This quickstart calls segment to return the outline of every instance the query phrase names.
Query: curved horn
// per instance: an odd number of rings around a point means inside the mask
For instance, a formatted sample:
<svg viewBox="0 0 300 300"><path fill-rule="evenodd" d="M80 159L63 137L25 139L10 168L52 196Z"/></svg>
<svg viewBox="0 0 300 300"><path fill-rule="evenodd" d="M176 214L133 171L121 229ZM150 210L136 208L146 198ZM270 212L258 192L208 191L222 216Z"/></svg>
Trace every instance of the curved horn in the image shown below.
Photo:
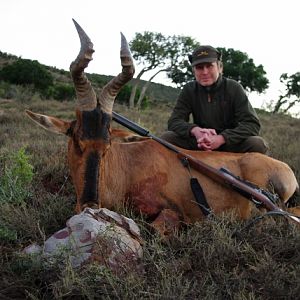
<svg viewBox="0 0 300 300"><path fill-rule="evenodd" d="M121 48L120 55L122 68L122 72L106 84L99 96L99 102L102 110L112 115L112 111L114 100L120 90L126 83L132 79L135 71L133 60L127 41L125 37L121 31Z"/></svg>
<svg viewBox="0 0 300 300"><path fill-rule="evenodd" d="M70 68L71 75L73 80L76 92L77 100L78 101L77 108L82 111L88 111L92 110L96 107L97 103L96 95L93 88L90 82L84 73L84 70L92 59L92 55L94 51L93 48L93 44L88 36L78 23L73 19L72 19L77 30L80 39L81 47L80 51L76 59L71 63Z"/></svg>

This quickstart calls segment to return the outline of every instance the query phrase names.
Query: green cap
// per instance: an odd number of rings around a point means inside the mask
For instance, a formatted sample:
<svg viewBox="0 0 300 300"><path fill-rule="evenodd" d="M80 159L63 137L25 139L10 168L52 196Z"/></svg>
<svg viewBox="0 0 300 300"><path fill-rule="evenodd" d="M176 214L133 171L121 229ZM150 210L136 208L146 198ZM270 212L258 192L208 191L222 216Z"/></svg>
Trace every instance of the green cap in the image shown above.
<svg viewBox="0 0 300 300"><path fill-rule="evenodd" d="M189 60L192 66L203 63L208 63L217 61L221 59L221 54L218 50L211 46L207 45L203 45L198 48L190 55L189 56Z"/></svg>

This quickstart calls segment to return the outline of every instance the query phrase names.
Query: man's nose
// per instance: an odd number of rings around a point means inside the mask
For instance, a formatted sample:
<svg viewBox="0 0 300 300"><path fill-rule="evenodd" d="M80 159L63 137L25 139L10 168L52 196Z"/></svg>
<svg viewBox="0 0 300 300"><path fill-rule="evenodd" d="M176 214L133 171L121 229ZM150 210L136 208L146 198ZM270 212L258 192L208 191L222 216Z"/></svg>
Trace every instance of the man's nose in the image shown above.
<svg viewBox="0 0 300 300"><path fill-rule="evenodd" d="M204 66L202 70L203 73L207 73L209 69L207 68L209 67Z"/></svg>

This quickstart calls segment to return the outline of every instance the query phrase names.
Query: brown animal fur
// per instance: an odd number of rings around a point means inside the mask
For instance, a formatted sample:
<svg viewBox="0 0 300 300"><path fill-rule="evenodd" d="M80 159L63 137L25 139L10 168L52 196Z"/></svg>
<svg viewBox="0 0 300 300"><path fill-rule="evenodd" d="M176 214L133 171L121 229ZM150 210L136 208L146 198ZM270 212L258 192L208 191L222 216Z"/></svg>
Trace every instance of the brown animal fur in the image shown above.
<svg viewBox="0 0 300 300"><path fill-rule="evenodd" d="M56 118L27 111L28 116L43 127L56 133L64 133L70 137L68 148L68 159L70 170L77 196L77 204L76 209L78 213L85 207L105 207L109 209L117 209L126 203L138 212L143 213L161 233L169 232L170 224L175 227L179 226L179 222L192 223L203 219L203 215L194 199L189 182L189 173L174 153L151 139L140 138L133 134L122 130L110 130L113 102L120 88L133 77L134 69L132 58L125 38L122 35L121 63L123 68L121 73L107 84L97 99L91 85L83 72L91 59L93 50L91 41L79 25L74 22L79 34L82 46L77 58L70 67L77 94L78 104L76 111L76 121L70 122L63 121ZM181 150L215 168L225 167L237 176L254 183L266 190L271 186L280 197L283 203L289 199L298 187L295 176L287 164L258 153L247 153L243 154L220 152L215 151L211 152ZM209 204L215 214L234 210L237 216L243 219L250 217L253 204L231 189L220 185L202 174L192 171L193 175L199 179Z"/></svg>

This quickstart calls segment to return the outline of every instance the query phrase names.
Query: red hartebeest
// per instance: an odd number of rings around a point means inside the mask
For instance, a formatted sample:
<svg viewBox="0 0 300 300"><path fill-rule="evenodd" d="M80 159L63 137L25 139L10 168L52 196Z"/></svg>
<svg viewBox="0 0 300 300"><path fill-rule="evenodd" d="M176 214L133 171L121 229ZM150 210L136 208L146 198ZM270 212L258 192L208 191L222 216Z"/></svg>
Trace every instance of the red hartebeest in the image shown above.
<svg viewBox="0 0 300 300"><path fill-rule="evenodd" d="M120 130L116 131L111 130L112 110L115 98L119 91L134 75L134 66L132 57L125 37L121 34L121 58L122 72L108 83L97 97L90 83L85 75L84 70L92 59L93 45L83 29L74 21L81 43L81 49L75 61L71 63L70 69L76 90L78 102L76 109L76 120L71 122L64 121L57 118L26 111L28 115L41 126L51 131L69 136L68 155L68 161L72 178L77 194L77 212L81 211L86 207L105 207L113 210L125 202L148 217L154 227L163 232L166 224L190 223L203 219L203 215L194 199L189 183L189 176L187 169L183 167L176 155L158 143L148 138L130 139L131 134ZM289 199L298 187L296 179L292 171L287 164L264 155L257 153L239 153L188 151L181 149L187 153L215 168L225 167L237 176L254 183L265 189L271 186L273 190L278 194L283 203ZM222 186L203 175L193 171L193 175L200 181L209 204L215 214L234 209L238 217L245 219L249 217L253 206L250 202L234 191Z"/></svg>

